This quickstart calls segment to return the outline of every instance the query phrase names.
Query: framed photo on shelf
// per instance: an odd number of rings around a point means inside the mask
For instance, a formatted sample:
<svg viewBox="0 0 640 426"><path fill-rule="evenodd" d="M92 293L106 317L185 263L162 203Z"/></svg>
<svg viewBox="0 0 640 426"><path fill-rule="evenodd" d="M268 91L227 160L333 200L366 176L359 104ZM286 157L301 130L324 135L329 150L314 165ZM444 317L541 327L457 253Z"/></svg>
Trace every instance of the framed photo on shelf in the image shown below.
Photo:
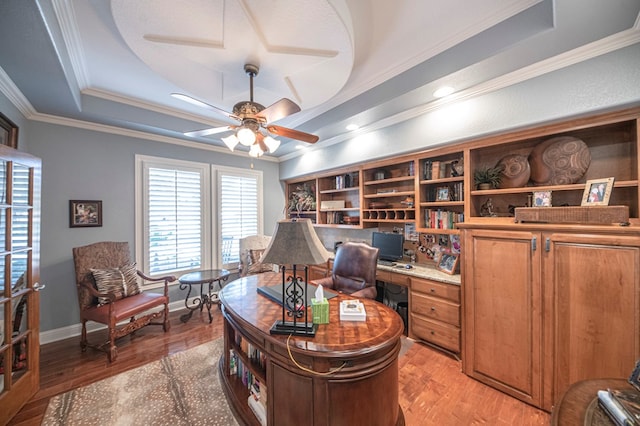
<svg viewBox="0 0 640 426"><path fill-rule="evenodd" d="M591 179L586 182L582 200L581 206L595 206L599 205L604 206L608 205L614 183L614 177L608 177L610 178Z"/></svg>
<svg viewBox="0 0 640 426"><path fill-rule="evenodd" d="M456 273L458 262L458 255L449 253L442 253L438 261L437 265L437 269L441 271L452 275Z"/></svg>
<svg viewBox="0 0 640 426"><path fill-rule="evenodd" d="M441 186L436 189L436 201L450 201L450 194L449 187L447 186Z"/></svg>
<svg viewBox="0 0 640 426"><path fill-rule="evenodd" d="M533 191L533 207L552 207L552 191Z"/></svg>
<svg viewBox="0 0 640 426"><path fill-rule="evenodd" d="M70 222L70 227L102 227L102 201L98 200L70 200L69 208Z"/></svg>

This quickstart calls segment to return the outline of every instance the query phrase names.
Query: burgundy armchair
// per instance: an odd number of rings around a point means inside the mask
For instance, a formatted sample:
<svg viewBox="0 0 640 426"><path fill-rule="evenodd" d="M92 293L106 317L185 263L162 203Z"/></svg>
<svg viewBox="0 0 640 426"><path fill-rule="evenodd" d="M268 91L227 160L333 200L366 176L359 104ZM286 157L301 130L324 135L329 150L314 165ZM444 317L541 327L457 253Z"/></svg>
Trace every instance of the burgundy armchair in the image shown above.
<svg viewBox="0 0 640 426"><path fill-rule="evenodd" d="M127 242L99 242L85 246L72 248L73 254L82 327L81 336L81 347L84 352L88 346L106 352L110 362L115 361L117 357L116 340L149 324L161 325L166 332L170 329L168 302L168 284L177 278L171 276L152 278L135 269L135 264L130 261L129 246ZM108 340L97 344L90 344L87 338L86 321L93 321L106 325L108 329ZM163 282L163 292L159 293L143 291L137 284L138 277L150 282ZM116 274L116 278L96 280L96 271L102 271L103 275ZM101 289L103 281L109 287ZM122 286L126 278L127 285Z"/></svg>
<svg viewBox="0 0 640 426"><path fill-rule="evenodd" d="M376 283L376 272L379 249L370 246L364 243L348 242L339 246L335 256L332 273L330 277L320 279L311 281L312 284L321 285L326 288L343 293L349 294L355 298L362 298L375 299L377 294Z"/></svg>

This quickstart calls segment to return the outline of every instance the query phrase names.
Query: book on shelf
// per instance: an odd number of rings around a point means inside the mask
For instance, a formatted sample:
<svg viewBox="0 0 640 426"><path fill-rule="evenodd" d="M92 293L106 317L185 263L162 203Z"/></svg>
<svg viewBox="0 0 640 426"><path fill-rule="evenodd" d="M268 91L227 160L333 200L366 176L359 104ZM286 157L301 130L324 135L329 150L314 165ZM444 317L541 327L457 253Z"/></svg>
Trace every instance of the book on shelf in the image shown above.
<svg viewBox="0 0 640 426"><path fill-rule="evenodd" d="M340 320L345 321L366 321L366 312L363 304L358 300L345 300L340 302Z"/></svg>
<svg viewBox="0 0 640 426"><path fill-rule="evenodd" d="M262 426L266 426L267 422L266 410L264 406L253 396L255 395L249 394L247 401L248 405Z"/></svg>
<svg viewBox="0 0 640 426"><path fill-rule="evenodd" d="M440 170L441 164L440 166L440 161L432 161L431 166L431 179L439 179L440 175Z"/></svg>

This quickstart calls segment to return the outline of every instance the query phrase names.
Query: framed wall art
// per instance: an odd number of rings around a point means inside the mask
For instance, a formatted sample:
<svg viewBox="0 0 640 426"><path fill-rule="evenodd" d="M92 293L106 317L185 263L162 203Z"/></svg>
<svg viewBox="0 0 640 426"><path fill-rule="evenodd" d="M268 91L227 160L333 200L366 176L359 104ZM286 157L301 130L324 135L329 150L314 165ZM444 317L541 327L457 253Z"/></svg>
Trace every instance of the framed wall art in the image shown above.
<svg viewBox="0 0 640 426"><path fill-rule="evenodd" d="M614 177L610 177L608 178L604 178L588 180L585 185L585 188L583 194L581 206L594 206L601 205L605 206L608 205L614 183Z"/></svg>
<svg viewBox="0 0 640 426"><path fill-rule="evenodd" d="M96 200L70 200L69 206L70 222L70 227L102 227L102 201Z"/></svg>
<svg viewBox="0 0 640 426"><path fill-rule="evenodd" d="M4 145L8 146L12 148L17 148L18 136L18 127L2 113L0 113L0 145Z"/></svg>

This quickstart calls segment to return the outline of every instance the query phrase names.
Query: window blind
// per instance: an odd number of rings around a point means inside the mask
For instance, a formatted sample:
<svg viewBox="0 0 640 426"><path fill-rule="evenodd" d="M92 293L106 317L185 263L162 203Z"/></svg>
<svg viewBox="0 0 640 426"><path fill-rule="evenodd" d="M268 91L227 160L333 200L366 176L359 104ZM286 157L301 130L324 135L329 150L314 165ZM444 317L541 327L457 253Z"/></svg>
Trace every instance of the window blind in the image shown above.
<svg viewBox="0 0 640 426"><path fill-rule="evenodd" d="M202 178L201 173L190 171L149 167L148 172L148 263L149 273L153 275L169 272L181 271L202 268L202 223L203 219Z"/></svg>
<svg viewBox="0 0 640 426"><path fill-rule="evenodd" d="M219 205L221 254L223 267L228 268L237 266L239 259L239 240L247 236L256 235L262 232L260 203L261 185L260 175L256 173L244 172L219 171Z"/></svg>

